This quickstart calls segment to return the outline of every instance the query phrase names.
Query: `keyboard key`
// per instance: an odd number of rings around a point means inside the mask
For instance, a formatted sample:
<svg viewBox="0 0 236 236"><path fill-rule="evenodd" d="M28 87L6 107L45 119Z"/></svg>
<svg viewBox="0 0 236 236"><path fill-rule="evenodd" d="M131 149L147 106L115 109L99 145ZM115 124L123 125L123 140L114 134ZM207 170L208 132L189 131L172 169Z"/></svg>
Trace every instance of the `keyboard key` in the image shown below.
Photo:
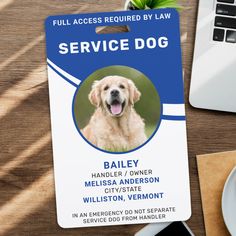
<svg viewBox="0 0 236 236"><path fill-rule="evenodd" d="M215 18L215 26L220 27L229 28L236 29L236 18L223 17L217 16Z"/></svg>
<svg viewBox="0 0 236 236"><path fill-rule="evenodd" d="M218 2L228 3L232 3L233 5L234 1L235 0L218 0Z"/></svg>
<svg viewBox="0 0 236 236"><path fill-rule="evenodd" d="M214 41L223 41L224 39L224 34L225 34L223 29L214 29L213 38Z"/></svg>
<svg viewBox="0 0 236 236"><path fill-rule="evenodd" d="M236 31L227 30L226 35L226 42L232 43L236 43Z"/></svg>
<svg viewBox="0 0 236 236"><path fill-rule="evenodd" d="M223 4L217 4L216 9L216 14L225 15L232 16L236 16L236 6L227 5Z"/></svg>

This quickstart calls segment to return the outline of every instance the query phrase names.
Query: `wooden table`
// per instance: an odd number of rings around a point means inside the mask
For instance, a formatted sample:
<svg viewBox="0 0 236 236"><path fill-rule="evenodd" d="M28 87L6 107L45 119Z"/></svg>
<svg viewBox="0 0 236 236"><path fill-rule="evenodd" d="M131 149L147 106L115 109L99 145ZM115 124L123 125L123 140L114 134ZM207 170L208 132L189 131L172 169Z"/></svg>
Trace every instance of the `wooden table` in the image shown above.
<svg viewBox="0 0 236 236"><path fill-rule="evenodd" d="M142 225L131 225L93 228L73 229L64 230L58 226L56 220L51 141L46 63L44 32L44 19L50 15L102 11L111 11L122 9L123 0L115 0L105 1L99 0L72 0L68 1L56 0L52 1L46 0L0 0L0 121L0 235L19 236L28 235L32 236L45 235L78 235L82 236L113 235L131 236L144 226ZM196 154L201 154L236 149L236 116L232 114L193 109L188 103L188 96L194 39L197 5L197 0L187 1L182 0L183 4L188 4L188 8L181 12L181 27L183 38L183 62L185 70L185 87L187 116L189 156L191 181L192 205L192 216L188 223L192 230L197 236L204 235L204 226L201 205L198 177L196 165Z"/></svg>

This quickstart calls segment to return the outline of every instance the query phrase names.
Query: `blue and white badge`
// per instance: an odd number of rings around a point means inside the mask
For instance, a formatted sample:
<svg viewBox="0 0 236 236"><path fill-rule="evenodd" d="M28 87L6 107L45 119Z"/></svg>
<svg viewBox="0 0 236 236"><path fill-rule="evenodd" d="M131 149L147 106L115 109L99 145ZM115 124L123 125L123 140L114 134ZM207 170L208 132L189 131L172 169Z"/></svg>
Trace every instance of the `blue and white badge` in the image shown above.
<svg viewBox="0 0 236 236"><path fill-rule="evenodd" d="M52 131L58 223L64 228L130 224L162 222L179 221L187 220L191 214L186 127L183 87L179 23L178 13L172 9L163 10L133 11L74 15L52 16L46 20L46 33L48 74ZM101 34L105 26L128 26L128 32L122 32Z"/></svg>

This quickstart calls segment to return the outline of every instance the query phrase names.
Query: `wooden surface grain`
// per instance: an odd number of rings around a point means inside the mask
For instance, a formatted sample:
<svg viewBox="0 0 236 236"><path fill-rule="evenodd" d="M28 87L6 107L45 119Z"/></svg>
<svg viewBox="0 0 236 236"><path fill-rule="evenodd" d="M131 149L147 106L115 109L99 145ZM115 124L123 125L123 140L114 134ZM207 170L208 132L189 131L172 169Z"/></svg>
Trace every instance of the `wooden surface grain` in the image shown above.
<svg viewBox="0 0 236 236"><path fill-rule="evenodd" d="M122 9L123 0L112 0L108 1L102 0L72 0L68 1L56 0L52 1L46 0L42 1L38 0L0 0L0 121L0 235L14 236L61 235L97 236L101 235L126 236L134 235L144 225L132 225L62 230L57 224L56 218L53 173L48 94L44 33L44 20L48 15L103 11L111 11ZM186 9L181 12L181 29L183 37L183 63L185 70L185 87L188 137L189 159L191 182L192 206L192 216L188 223L190 227L197 236L205 235L201 205L198 176L196 164L196 155L221 151L227 151L236 149L236 116L233 114L194 109L188 104L188 96L194 40L197 5L197 0L187 1L182 0L183 4L187 4Z"/></svg>

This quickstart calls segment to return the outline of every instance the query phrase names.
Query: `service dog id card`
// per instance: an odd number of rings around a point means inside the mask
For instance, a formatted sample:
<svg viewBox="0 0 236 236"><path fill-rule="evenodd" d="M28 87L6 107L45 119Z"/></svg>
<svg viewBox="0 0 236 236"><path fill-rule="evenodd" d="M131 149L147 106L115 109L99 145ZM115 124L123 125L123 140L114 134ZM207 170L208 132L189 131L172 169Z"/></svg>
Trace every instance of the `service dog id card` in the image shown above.
<svg viewBox="0 0 236 236"><path fill-rule="evenodd" d="M53 145L57 213L59 226L65 228L178 221L187 220L191 214L185 112L183 90L179 21L178 13L172 9L163 10L135 11L57 16L51 16L46 21L47 60ZM118 28L115 26L126 26L127 32L114 32L109 28L109 33L105 33L108 27Z"/></svg>

